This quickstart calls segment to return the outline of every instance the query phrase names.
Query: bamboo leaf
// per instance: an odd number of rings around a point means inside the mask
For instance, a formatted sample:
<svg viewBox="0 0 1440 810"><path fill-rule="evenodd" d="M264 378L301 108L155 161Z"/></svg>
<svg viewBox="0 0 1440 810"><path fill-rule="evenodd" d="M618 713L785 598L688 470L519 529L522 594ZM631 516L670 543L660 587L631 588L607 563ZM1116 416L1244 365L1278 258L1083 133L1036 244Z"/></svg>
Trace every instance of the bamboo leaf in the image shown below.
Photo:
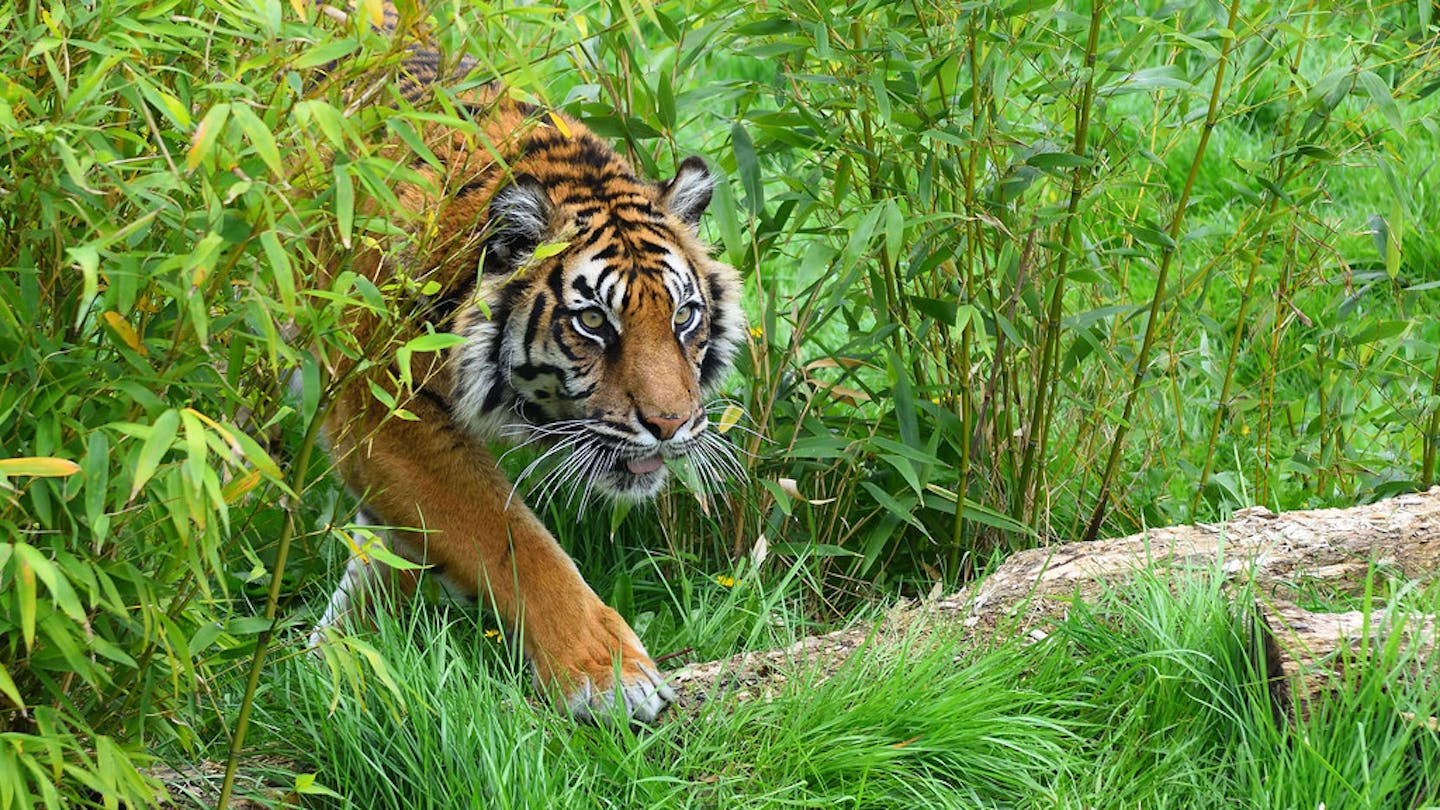
<svg viewBox="0 0 1440 810"><path fill-rule="evenodd" d="M143 356L148 354L148 350L133 327L124 316L114 311L107 311L102 314L102 318L107 325L125 345Z"/></svg>
<svg viewBox="0 0 1440 810"><path fill-rule="evenodd" d="M753 214L759 214L764 209L764 193L758 159L750 136L742 124L737 121L731 128L732 146L736 161L737 170L746 194L746 207Z"/></svg>
<svg viewBox="0 0 1440 810"><path fill-rule="evenodd" d="M32 570L40 583L44 584L53 601L69 618L78 623L85 622L85 615L76 594L68 581L52 561L34 547L25 543L17 543L14 550L15 558Z"/></svg>
<svg viewBox="0 0 1440 810"><path fill-rule="evenodd" d="M464 336L445 332L437 332L419 336L410 340L404 345L403 350L414 353L436 352L464 344L468 341Z"/></svg>
<svg viewBox="0 0 1440 810"><path fill-rule="evenodd" d="M1405 230L1405 206L1403 201L1398 195L1392 194L1390 202L1390 214L1386 221L1387 240L1384 255L1387 274L1392 280L1398 278L1402 265Z"/></svg>
<svg viewBox="0 0 1440 810"><path fill-rule="evenodd" d="M34 649L37 607L37 595L36 576L33 569L19 552L20 547L26 545L21 541L13 544L15 552L12 557L15 573L13 584L16 595L22 638L28 652Z"/></svg>
<svg viewBox="0 0 1440 810"><path fill-rule="evenodd" d="M673 86L667 77L661 77L656 90L657 114L661 122L667 130L674 131L676 124L676 109Z"/></svg>
<svg viewBox="0 0 1440 810"><path fill-rule="evenodd" d="M894 200L887 200L885 204L884 223L885 246L888 257L893 267L899 268L904 252L903 244L904 226L904 217L899 207Z"/></svg>
<svg viewBox="0 0 1440 810"><path fill-rule="evenodd" d="M1122 95L1131 93L1152 92L1169 89L1193 92L1198 90L1177 65L1165 65L1160 67L1146 68L1128 73L1116 81L1099 88L1098 94L1102 96Z"/></svg>
<svg viewBox="0 0 1440 810"><path fill-rule="evenodd" d="M293 311L296 305L296 292L294 274L288 253L281 244L279 235L274 229L264 231L260 236L260 241L272 274L282 304L287 311Z"/></svg>
<svg viewBox="0 0 1440 810"><path fill-rule="evenodd" d="M864 481L860 484L885 510L890 515L903 521L928 536L928 530L914 515L914 504L907 505L898 500L893 496L870 481Z"/></svg>
<svg viewBox="0 0 1440 810"><path fill-rule="evenodd" d="M235 106L232 112L240 130L275 177L282 178L287 175L274 137L265 123L245 106Z"/></svg>
<svg viewBox="0 0 1440 810"><path fill-rule="evenodd" d="M1359 73L1357 77L1358 82L1363 88L1397 134L1403 133L1405 128L1403 116L1391 93L1390 89L1386 82L1373 72L1366 70Z"/></svg>
<svg viewBox="0 0 1440 810"><path fill-rule="evenodd" d="M83 325L98 294L99 272L99 250L94 244L66 248L66 254L69 259L79 266L82 276L82 292L73 325L78 329Z"/></svg>
<svg viewBox="0 0 1440 810"><path fill-rule="evenodd" d="M203 474L208 456L208 447L205 440L205 431L195 411L189 408L180 411L184 435L186 451L186 465L193 482L197 484L203 479Z"/></svg>
<svg viewBox="0 0 1440 810"><path fill-rule="evenodd" d="M66 459L51 457L18 457L0 460L0 475L7 476L52 477L67 477L80 471L80 466L74 462Z"/></svg>
<svg viewBox="0 0 1440 810"><path fill-rule="evenodd" d="M353 181L345 165L336 163L333 171L334 187L334 197L336 225L341 243L347 249L351 247L351 235L353 226L355 197Z"/></svg>
<svg viewBox="0 0 1440 810"><path fill-rule="evenodd" d="M296 793L307 795L321 795L341 799L345 798L333 790L316 781L316 774L312 773L296 774L294 789Z"/></svg>
<svg viewBox="0 0 1440 810"><path fill-rule="evenodd" d="M827 557L857 557L862 556L859 552L834 544L814 542L805 543L795 542L776 543L770 550L771 554L794 556Z"/></svg>
<svg viewBox="0 0 1440 810"><path fill-rule="evenodd" d="M16 707L22 711L27 709L25 702L20 694L16 685L3 662L0 662L0 694L6 695Z"/></svg>
<svg viewBox="0 0 1440 810"><path fill-rule="evenodd" d="M336 62L353 53L359 46L358 41L350 38L341 38L307 48L296 59L294 63L295 69L303 71Z"/></svg>
<svg viewBox="0 0 1440 810"><path fill-rule="evenodd" d="M225 503L234 504L246 493L252 489L263 479L259 470L250 470L228 481L222 491L222 497Z"/></svg>
<svg viewBox="0 0 1440 810"><path fill-rule="evenodd" d="M1125 227L1139 242L1158 247L1169 249L1174 249L1176 245L1169 235L1156 228L1139 224L1130 224Z"/></svg>
<svg viewBox="0 0 1440 810"><path fill-rule="evenodd" d="M191 172L200 165L208 155L225 125L230 114L230 104L222 102L211 108L201 120L192 137L190 146L186 155L186 169Z"/></svg>
<svg viewBox="0 0 1440 810"><path fill-rule="evenodd" d="M1029 165L1044 170L1054 170L1068 168L1073 168L1092 165L1093 161L1089 156L1077 155L1070 152L1042 152L1030 156L1025 162Z"/></svg>
<svg viewBox="0 0 1440 810"><path fill-rule="evenodd" d="M558 242L550 242L539 245L534 251L531 256L530 262L536 262L559 254L569 247L570 243L565 241Z"/></svg>
<svg viewBox="0 0 1440 810"><path fill-rule="evenodd" d="M162 413L150 427L149 433L142 446L137 457L132 486L128 500L133 500L156 471L163 457L170 449L175 439L179 427L180 417L177 411L170 409Z"/></svg>

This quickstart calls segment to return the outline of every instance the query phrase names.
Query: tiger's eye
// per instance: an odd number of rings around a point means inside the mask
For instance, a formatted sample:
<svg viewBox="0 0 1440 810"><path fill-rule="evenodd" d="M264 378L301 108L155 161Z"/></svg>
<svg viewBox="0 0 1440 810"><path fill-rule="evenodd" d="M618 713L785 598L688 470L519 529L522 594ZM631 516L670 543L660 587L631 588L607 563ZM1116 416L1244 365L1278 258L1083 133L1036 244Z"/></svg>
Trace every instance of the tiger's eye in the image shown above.
<svg viewBox="0 0 1440 810"><path fill-rule="evenodd" d="M578 318L581 325L590 330L599 330L607 321L605 314L598 308L589 308L579 313Z"/></svg>
<svg viewBox="0 0 1440 810"><path fill-rule="evenodd" d="M695 310L693 305L688 304L678 307L674 315L674 323L678 326L685 326L693 319Z"/></svg>

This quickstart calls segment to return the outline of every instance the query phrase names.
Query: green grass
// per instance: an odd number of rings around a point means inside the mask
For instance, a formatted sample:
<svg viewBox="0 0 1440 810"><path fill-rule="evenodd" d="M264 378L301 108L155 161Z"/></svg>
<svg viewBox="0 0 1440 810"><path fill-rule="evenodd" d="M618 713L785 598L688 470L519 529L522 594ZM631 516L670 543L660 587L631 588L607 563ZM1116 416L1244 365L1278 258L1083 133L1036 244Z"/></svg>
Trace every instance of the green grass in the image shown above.
<svg viewBox="0 0 1440 810"><path fill-rule="evenodd" d="M536 703L523 666L500 642L485 638L469 616L428 609L390 620L357 641L378 651L392 685L384 685L367 663L356 665L356 681L336 680L317 662L300 655L280 665L262 700L257 750L282 755L342 797L310 797L321 807L852 807L899 808L1060 807L1413 808L1440 801L1440 734L1412 720L1440 714L1440 669L1407 647L1372 644L1346 668L1346 690L1287 728L1275 726L1262 664L1255 659L1248 620L1232 592L1203 577L1183 582L1140 581L1089 607L1078 606L1039 643L1003 639L977 644L944 631L920 641L875 638L828 680L803 667L765 700L712 699L692 718L667 717L650 729L580 727ZM1404 593L1397 609L1433 613L1440 605L1440 591Z"/></svg>

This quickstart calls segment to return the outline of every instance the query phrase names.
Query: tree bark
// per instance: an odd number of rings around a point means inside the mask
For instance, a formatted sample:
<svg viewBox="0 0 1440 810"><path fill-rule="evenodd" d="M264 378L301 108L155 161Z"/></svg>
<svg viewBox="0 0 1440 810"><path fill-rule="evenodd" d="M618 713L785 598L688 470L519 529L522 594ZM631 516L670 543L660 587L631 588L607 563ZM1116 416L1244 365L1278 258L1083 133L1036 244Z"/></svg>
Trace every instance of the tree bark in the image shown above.
<svg viewBox="0 0 1440 810"><path fill-rule="evenodd" d="M1373 646L1398 633L1422 656L1433 655L1436 643L1435 616L1389 616L1385 609L1331 613L1308 610L1303 604L1361 598L1368 592L1381 595L1376 604L1398 584L1431 582L1440 570L1440 486L1358 507L1275 513L1259 507L1240 510L1227 522L1161 528L1117 539L1046 547L1017 552L988 577L950 596L895 608L879 624L810 637L789 647L683 667L670 676L681 695L680 710L692 711L711 699L746 699L768 695L796 672L833 671L870 637L888 638L946 627L960 630L964 639L978 644L994 638L1025 634L1040 637L1077 601L1089 601L1145 572L1163 579L1218 574L1235 583L1250 583L1256 599L1256 640L1266 652L1266 665L1277 707L1302 714L1317 698L1340 685L1339 673L1348 653L1363 654L1355 645L1367 634Z"/></svg>

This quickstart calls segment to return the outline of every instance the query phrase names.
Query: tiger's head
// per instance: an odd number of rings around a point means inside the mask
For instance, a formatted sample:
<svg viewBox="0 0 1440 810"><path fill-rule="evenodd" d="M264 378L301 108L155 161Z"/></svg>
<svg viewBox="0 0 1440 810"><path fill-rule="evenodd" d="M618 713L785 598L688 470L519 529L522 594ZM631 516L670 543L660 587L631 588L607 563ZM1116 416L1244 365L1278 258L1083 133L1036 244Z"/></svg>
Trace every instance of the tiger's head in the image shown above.
<svg viewBox="0 0 1440 810"><path fill-rule="evenodd" d="M639 181L623 160L588 131L559 144L566 152L558 156L533 143L504 179L489 189L477 306L462 308L455 328L466 337L453 372L453 406L456 416L479 435L548 443L547 456L567 458L541 475L536 489L581 494L581 503L592 490L627 500L654 496L666 481L666 459L690 458L701 478L718 479L734 462L728 446L710 425L705 398L728 369L747 330L736 271L713 258L695 230L710 201L714 181L703 160L685 159L674 178L659 184Z"/></svg>

